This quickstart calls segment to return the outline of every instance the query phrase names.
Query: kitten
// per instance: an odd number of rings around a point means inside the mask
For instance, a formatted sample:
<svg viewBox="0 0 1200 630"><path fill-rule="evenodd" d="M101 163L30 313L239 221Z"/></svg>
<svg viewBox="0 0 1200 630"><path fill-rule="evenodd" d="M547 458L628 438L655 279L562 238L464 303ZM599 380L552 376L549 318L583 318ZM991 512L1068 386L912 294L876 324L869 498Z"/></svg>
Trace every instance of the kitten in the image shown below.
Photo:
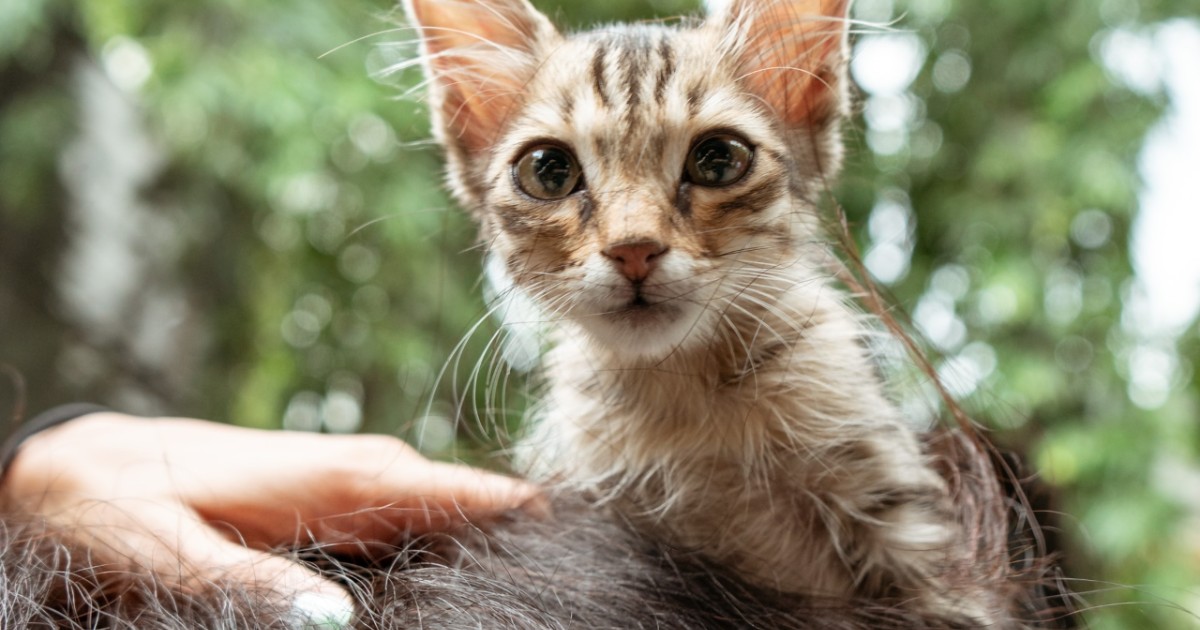
<svg viewBox="0 0 1200 630"><path fill-rule="evenodd" d="M447 152L450 185L458 201L474 215L504 288L532 300L545 315L552 343L544 359L545 391L519 448L519 462L533 479L593 496L632 520L640 531L678 548L693 549L759 587L820 597L874 599L968 623L1005 625L1009 617L1000 599L972 579L977 550L955 510L950 487L889 399L863 342L868 329L831 277L837 268L819 224L818 204L841 162L840 127L847 109L847 0L733 0L714 7L702 22L614 26L565 36L524 0L405 0L420 34L436 132Z"/></svg>
<svg viewBox="0 0 1200 630"><path fill-rule="evenodd" d="M438 133L447 150L453 192L478 218L496 275L547 313L555 343L545 358L546 389L519 458L530 475L553 486L554 517L540 520L518 510L502 520L400 543L392 556L362 565L313 550L302 552L350 589L360 605L355 625L368 628L931 628L1069 623L1070 600L1046 576L1024 522L1010 527L991 455L966 431L917 435L890 404L861 340L869 328L830 279L837 266L821 234L817 202L840 161L839 124L847 109L845 0L733 0L694 24L621 26L565 37L523 0L407 0L421 37ZM0 627L127 628L291 627L294 623L268 594L218 581L202 592L174 592L137 567L101 563L71 538L26 515L0 514Z"/></svg>

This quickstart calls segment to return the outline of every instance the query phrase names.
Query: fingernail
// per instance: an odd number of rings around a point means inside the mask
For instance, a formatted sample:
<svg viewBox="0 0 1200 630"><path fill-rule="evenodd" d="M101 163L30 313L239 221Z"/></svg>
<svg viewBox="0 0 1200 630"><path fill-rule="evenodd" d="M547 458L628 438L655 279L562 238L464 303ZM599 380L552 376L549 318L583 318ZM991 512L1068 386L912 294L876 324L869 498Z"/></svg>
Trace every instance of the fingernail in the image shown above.
<svg viewBox="0 0 1200 630"><path fill-rule="evenodd" d="M354 615L353 605L344 598L318 593L302 593L293 600L291 613L289 617L290 626L296 630L341 630L349 627Z"/></svg>

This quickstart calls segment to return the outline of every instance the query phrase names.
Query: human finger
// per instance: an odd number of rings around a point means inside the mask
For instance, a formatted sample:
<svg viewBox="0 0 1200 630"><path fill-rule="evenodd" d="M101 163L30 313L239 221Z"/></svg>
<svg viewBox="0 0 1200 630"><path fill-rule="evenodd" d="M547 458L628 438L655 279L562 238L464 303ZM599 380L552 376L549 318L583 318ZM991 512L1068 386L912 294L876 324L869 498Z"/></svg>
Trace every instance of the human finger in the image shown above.
<svg viewBox="0 0 1200 630"><path fill-rule="evenodd" d="M538 516L549 514L548 504L536 486L508 477L457 464L448 464L423 460L418 467L398 467L370 478L368 484L358 489L371 499L365 507L343 512L330 512L303 523L307 540L333 552L369 556L381 543L386 550L397 542L431 532L445 530L465 522L478 522L514 509L520 509Z"/></svg>
<svg viewBox="0 0 1200 630"><path fill-rule="evenodd" d="M309 542L327 543L354 540L386 542L448 527L469 518L484 518L516 507L545 512L538 487L516 479L466 466L431 461L400 440L389 436L307 436L282 434L268 465L258 462L255 469L242 470L241 482L184 494L186 501L208 519L230 522L258 544ZM244 483L247 478L257 479L257 483Z"/></svg>

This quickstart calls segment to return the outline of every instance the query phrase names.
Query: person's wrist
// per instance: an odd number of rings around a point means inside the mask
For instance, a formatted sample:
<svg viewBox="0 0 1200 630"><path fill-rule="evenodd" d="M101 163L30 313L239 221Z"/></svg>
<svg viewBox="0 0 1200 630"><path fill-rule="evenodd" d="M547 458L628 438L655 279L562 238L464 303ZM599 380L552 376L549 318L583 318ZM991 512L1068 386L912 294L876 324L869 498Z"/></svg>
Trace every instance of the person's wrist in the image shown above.
<svg viewBox="0 0 1200 630"><path fill-rule="evenodd" d="M0 487L4 486L4 481L13 462L24 445L32 438L51 429L90 415L109 412L108 408L88 403L73 403L65 405L61 405L45 411L17 427L0 445Z"/></svg>
<svg viewBox="0 0 1200 630"><path fill-rule="evenodd" d="M86 481L88 454L84 449L92 440L79 440L80 430L90 432L98 429L97 424L111 423L115 413L104 410L72 416L68 421L55 423L25 435L7 456L0 480L0 508L34 508L58 494L70 491Z"/></svg>

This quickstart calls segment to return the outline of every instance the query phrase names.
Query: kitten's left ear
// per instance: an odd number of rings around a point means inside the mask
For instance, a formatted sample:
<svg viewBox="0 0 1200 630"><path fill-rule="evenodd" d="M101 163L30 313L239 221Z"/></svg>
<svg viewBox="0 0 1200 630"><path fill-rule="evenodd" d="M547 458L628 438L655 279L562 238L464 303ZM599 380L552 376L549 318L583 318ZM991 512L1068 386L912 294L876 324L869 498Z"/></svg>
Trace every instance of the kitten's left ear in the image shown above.
<svg viewBox="0 0 1200 630"><path fill-rule="evenodd" d="M725 31L724 41L739 64L739 79L746 88L764 100L788 127L804 126L820 130L837 121L847 109L846 66L848 54L848 0L706 0L710 23Z"/></svg>

